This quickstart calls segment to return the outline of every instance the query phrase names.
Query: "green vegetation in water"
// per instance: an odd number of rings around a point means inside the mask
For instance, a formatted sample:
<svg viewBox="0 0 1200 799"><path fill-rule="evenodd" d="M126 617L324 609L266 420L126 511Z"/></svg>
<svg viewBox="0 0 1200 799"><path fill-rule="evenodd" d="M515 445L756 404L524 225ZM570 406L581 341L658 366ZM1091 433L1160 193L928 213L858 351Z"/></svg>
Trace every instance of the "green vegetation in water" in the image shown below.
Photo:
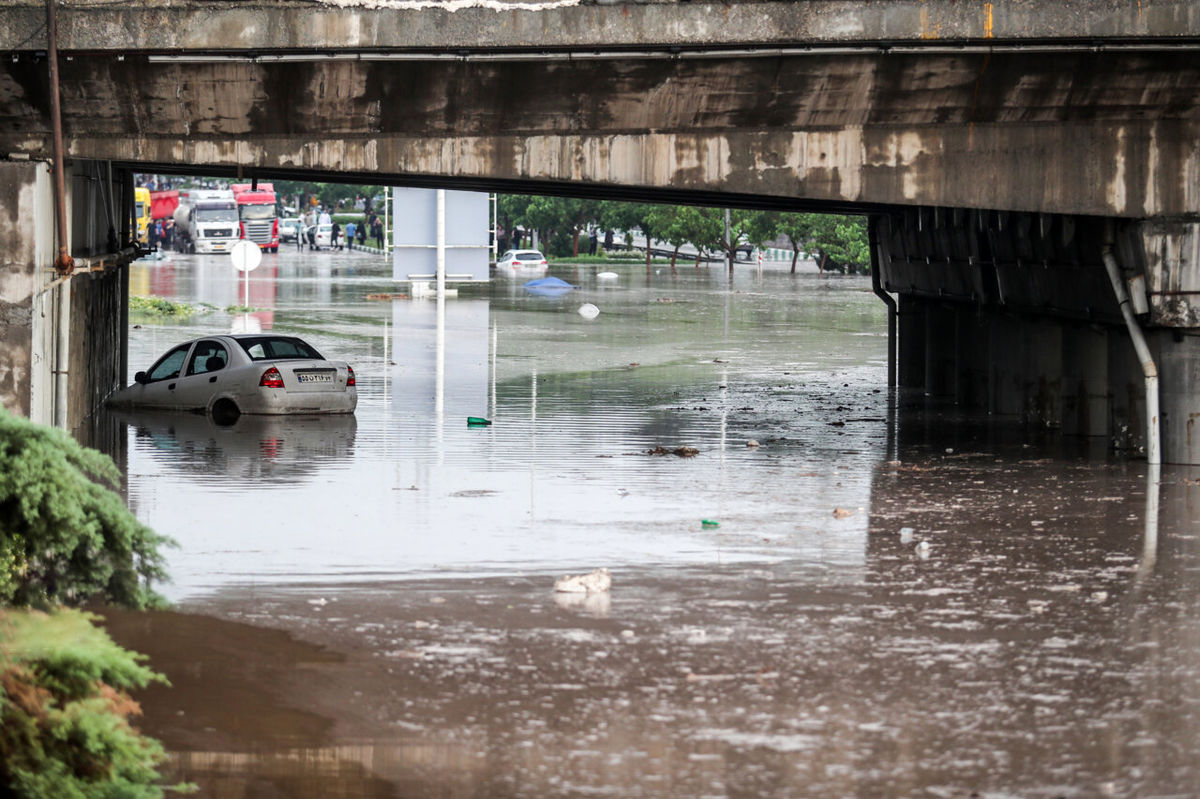
<svg viewBox="0 0 1200 799"><path fill-rule="evenodd" d="M158 548L170 542L138 522L115 491L121 474L108 456L80 445L63 431L38 425L0 410L0 795L36 799L158 799L165 791L159 769L167 757L160 743L139 733L128 722L139 710L127 692L164 679L141 664L145 657L121 648L92 623L96 617L61 606L101 600L137 608L162 603L150 588L151 580L166 578ZM47 610L15 609L11 605L33 605ZM190 790L192 786L176 786L169 790Z"/></svg>
<svg viewBox="0 0 1200 799"><path fill-rule="evenodd" d="M226 313L234 314L256 312L262 310L262 309L256 307L241 305L231 305L224 309Z"/></svg>
<svg viewBox="0 0 1200 799"><path fill-rule="evenodd" d="M156 297L129 296L129 310L130 314L146 316L170 318L185 318L200 313L207 313L215 308L206 302L194 305Z"/></svg>

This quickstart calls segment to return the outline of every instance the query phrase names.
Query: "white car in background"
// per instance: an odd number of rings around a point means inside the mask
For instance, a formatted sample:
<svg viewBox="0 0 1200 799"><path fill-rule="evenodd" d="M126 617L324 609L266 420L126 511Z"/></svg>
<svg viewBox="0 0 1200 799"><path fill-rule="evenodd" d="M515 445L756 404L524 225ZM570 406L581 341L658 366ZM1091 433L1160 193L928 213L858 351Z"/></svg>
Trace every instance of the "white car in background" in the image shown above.
<svg viewBox="0 0 1200 799"><path fill-rule="evenodd" d="M507 250L498 260L496 264L496 272L502 275L524 277L542 275L547 271L548 265L545 255L538 250Z"/></svg>
<svg viewBox="0 0 1200 799"><path fill-rule="evenodd" d="M310 240L308 236L312 236L313 245L317 249L327 248L331 246L332 230L332 224L318 224L306 227L304 230L304 243L308 244Z"/></svg>
<svg viewBox="0 0 1200 799"><path fill-rule="evenodd" d="M218 420L235 420L240 414L353 413L357 404L356 374L348 363L328 360L298 337L270 334L208 336L181 344L165 353L146 371L136 373L134 384L113 394L107 402L120 407L167 409L210 413Z"/></svg>

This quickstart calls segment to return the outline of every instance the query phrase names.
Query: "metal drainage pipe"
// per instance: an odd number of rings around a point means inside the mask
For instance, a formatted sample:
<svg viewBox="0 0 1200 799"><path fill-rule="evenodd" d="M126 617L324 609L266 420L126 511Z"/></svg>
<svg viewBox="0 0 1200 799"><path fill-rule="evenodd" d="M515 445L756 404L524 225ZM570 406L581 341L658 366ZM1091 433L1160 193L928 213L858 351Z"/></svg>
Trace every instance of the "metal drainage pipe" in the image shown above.
<svg viewBox="0 0 1200 799"><path fill-rule="evenodd" d="M1144 373L1147 423L1147 460L1150 465L1161 465L1161 450L1159 416L1160 410L1157 369L1143 332L1131 308L1129 296L1118 265L1112 251L1111 243L1105 242L1102 251L1102 258L1136 353Z"/></svg>

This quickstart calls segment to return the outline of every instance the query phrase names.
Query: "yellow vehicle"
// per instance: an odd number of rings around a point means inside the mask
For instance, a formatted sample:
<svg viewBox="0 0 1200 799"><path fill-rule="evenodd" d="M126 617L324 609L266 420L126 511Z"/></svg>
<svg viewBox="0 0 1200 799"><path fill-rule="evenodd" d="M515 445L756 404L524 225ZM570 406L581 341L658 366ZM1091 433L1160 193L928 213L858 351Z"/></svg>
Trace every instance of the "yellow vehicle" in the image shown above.
<svg viewBox="0 0 1200 799"><path fill-rule="evenodd" d="M151 207L151 198L149 189L137 187L135 191L135 218L138 241L144 244L148 243L148 225L150 221Z"/></svg>

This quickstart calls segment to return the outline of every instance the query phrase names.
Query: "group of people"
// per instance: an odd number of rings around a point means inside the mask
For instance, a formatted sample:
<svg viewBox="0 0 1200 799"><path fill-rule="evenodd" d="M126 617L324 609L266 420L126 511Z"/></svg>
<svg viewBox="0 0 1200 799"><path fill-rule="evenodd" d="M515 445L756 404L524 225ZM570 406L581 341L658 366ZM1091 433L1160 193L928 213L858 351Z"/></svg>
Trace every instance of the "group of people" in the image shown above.
<svg viewBox="0 0 1200 799"><path fill-rule="evenodd" d="M307 242L309 249L317 249L316 235L317 225L330 225L330 248L337 250L353 250L356 240L359 247L365 247L368 238L374 239L376 249L384 249L384 227L382 219L372 211L363 223L348 222L344 228L337 222L332 220L327 209L322 208L319 214L311 208L303 218ZM297 240L298 248L302 247L304 243L298 235Z"/></svg>
<svg viewBox="0 0 1200 799"><path fill-rule="evenodd" d="M147 226L147 243L151 250L161 249L169 249L173 246L174 230L175 224L173 218L150 220Z"/></svg>

